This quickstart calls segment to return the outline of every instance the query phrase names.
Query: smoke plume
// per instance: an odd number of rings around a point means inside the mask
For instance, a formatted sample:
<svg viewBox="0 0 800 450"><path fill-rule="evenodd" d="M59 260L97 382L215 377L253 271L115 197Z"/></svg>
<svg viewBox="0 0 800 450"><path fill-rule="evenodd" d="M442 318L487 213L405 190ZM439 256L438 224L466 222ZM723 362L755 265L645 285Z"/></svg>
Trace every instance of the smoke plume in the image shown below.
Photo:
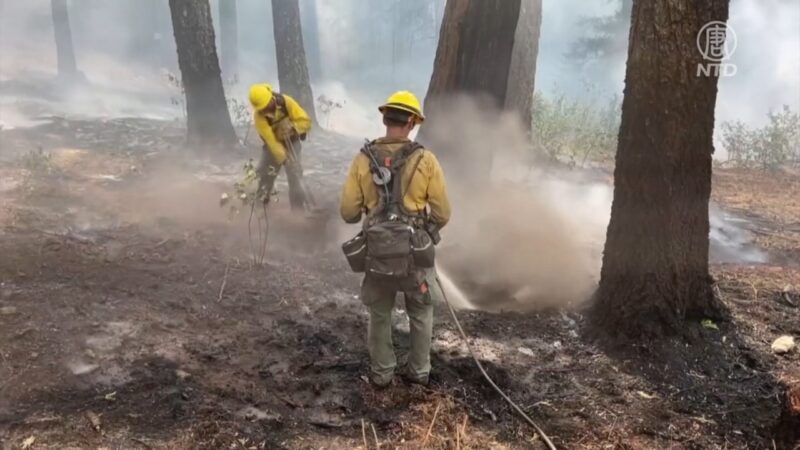
<svg viewBox="0 0 800 450"><path fill-rule="evenodd" d="M459 160L470 161L489 151L494 157L494 165L483 180L467 179L457 165L444 165L454 208L452 222L443 233L445 242L442 248L442 265L467 293L473 306L483 309L525 309L576 302L587 298L594 288L600 268L600 255L609 213L611 187L606 183L584 179L573 174L569 181L557 178L535 165L525 132L514 115L499 113L488 114L473 101L462 98L447 107L452 113L438 119L426 133L432 151L446 155L456 155ZM530 161L527 167L521 167L520 161Z"/></svg>

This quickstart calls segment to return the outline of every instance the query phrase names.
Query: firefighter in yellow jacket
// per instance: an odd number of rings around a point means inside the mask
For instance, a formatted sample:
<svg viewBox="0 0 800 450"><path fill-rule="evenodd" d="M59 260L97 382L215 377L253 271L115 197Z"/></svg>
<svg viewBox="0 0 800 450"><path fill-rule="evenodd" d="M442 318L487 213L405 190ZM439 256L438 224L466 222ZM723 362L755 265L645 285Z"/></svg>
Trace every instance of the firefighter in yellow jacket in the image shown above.
<svg viewBox="0 0 800 450"><path fill-rule="evenodd" d="M396 257L410 239L438 240L438 230L448 222L451 213L442 168L433 153L409 139L410 132L425 119L420 103L411 92L402 91L394 94L380 108L387 135L366 145L353 161L343 188L340 211L343 219L349 223L357 223L364 217L365 251L365 276L360 297L369 310L368 345L370 360L370 380L376 387L386 387L392 382L397 364L392 341L392 313L397 292L403 292L410 323L410 348L407 367L403 374L408 381L427 385L431 367L430 360L433 320L433 305L442 295L431 257L423 263L416 255L413 245L411 258Z"/></svg>
<svg viewBox="0 0 800 450"><path fill-rule="evenodd" d="M264 144L264 150L257 171L259 175L259 194L264 196L265 201L268 201L276 179L281 167L286 166L286 172L289 185L289 197L292 210L303 209L308 199L302 183L303 171L301 161L301 141L304 140L312 125L310 118L300 105L292 97L273 91L270 84L256 84L250 88L249 99L254 111L254 119L255 127Z"/></svg>

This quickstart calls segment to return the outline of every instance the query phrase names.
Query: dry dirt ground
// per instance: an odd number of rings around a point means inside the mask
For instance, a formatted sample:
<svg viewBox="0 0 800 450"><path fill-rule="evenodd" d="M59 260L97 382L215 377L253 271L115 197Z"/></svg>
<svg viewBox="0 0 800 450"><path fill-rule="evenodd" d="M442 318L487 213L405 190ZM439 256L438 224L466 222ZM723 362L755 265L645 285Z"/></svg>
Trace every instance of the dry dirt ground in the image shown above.
<svg viewBox="0 0 800 450"><path fill-rule="evenodd" d="M356 298L359 279L348 272L336 246L338 236L285 214L285 202L274 205L266 265L255 267L250 262L246 215L230 221L215 202L237 171L199 162L178 147L181 133L168 124L144 121L82 122L55 120L36 129L0 131L0 449L120 448L297 449L410 448L539 449L543 443L481 379L443 308L437 310L433 383L428 389L399 383L379 393L366 384L365 311ZM799 369L800 352L777 357L769 350L773 339L785 333L800 337L800 282L796 175L778 178L765 173L721 171L715 178L715 198L724 206L749 212L780 254L780 265L713 266L721 296L731 311L731 321L704 328L699 342L642 342L631 348L611 351L596 347L581 336L585 324L579 312L550 310L524 314L463 312L463 322L491 375L546 430L559 448L791 448L773 429L780 413L781 380ZM352 148L321 163L308 163L323 205L334 198ZM341 144L336 137L321 135L307 147L306 156ZM408 323L398 314L396 335L399 348L406 347Z"/></svg>

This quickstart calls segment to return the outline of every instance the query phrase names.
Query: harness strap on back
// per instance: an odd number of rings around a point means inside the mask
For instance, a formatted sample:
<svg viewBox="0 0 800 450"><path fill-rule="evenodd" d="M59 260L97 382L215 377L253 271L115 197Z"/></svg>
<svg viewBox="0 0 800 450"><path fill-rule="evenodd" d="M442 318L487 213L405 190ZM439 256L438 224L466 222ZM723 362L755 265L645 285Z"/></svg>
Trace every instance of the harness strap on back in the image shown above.
<svg viewBox="0 0 800 450"><path fill-rule="evenodd" d="M361 152L368 156L370 164L370 170L374 175L380 171L382 165L391 172L391 191L385 186L377 186L380 199L379 205L374 214L387 213L393 214L398 216L405 215L402 207L402 203L405 192L409 187L421 159L418 159L415 167L408 184L404 189L402 185L402 172L408 160L416 151L425 148L417 142L411 142L395 153L396 157L386 157L381 161L376 153L372 148L374 141L362 147Z"/></svg>
<svg viewBox="0 0 800 450"><path fill-rule="evenodd" d="M289 116L284 95L280 93L273 93L273 97L276 103L276 113L277 111L277 107L281 109L284 117L277 121L273 121L268 118L266 119L271 127L275 126L278 123L288 118Z"/></svg>

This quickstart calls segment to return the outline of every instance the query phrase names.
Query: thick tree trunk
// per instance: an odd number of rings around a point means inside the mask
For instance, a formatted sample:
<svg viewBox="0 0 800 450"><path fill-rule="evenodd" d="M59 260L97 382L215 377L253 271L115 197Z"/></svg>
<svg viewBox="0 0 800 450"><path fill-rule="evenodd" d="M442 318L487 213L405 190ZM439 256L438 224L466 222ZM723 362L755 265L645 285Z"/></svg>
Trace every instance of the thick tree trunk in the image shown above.
<svg viewBox="0 0 800 450"><path fill-rule="evenodd" d="M72 78L77 75L77 67L72 38L67 4L67 0L51 0L51 6L57 56L58 75L61 77Z"/></svg>
<svg viewBox="0 0 800 450"><path fill-rule="evenodd" d="M521 0L449 0L446 7L432 76L426 100L426 107L444 96L461 93L472 94L488 94L498 108L504 106L515 36L516 26L519 16Z"/></svg>
<svg viewBox="0 0 800 450"><path fill-rule="evenodd" d="M697 76L697 69L703 58L696 45L697 32L709 21L727 21L729 0L698 2L692 0L634 0L624 97L615 172L615 189L599 288L591 313L594 325L614 338L683 333L686 328L684 321L721 317L721 306L712 293L711 279L708 270L709 234L709 199L711 188L714 115L718 77Z"/></svg>
<svg viewBox="0 0 800 450"><path fill-rule="evenodd" d="M175 39L181 76L186 96L188 144L208 148L219 146L227 147L235 145L236 137L227 106L221 78L210 8L208 0L169 0Z"/></svg>
<svg viewBox="0 0 800 450"><path fill-rule="evenodd" d="M305 46L307 53L309 75L311 80L317 82L322 79L323 75L321 58L317 0L303 0L301 5L302 19L302 27Z"/></svg>
<svg viewBox="0 0 800 450"><path fill-rule="evenodd" d="M312 120L316 122L313 93L311 89L301 26L298 0L272 0L273 23L280 89L282 92L294 97L308 113Z"/></svg>
<svg viewBox="0 0 800 450"><path fill-rule="evenodd" d="M236 0L219 0L220 34L221 55L222 63L222 74L225 79L238 79L239 65L238 15Z"/></svg>
<svg viewBox="0 0 800 450"><path fill-rule="evenodd" d="M487 114L495 114L497 109L508 109L518 111L522 122L530 131L531 112L541 16L541 0L448 0L444 11L433 73L425 101L425 108L430 119L422 131L424 140L425 127L436 127L437 115L451 113L448 98L461 94L477 96ZM441 155L446 165L458 165L460 175L479 180L487 177L492 158L491 153L485 152L467 160L456 155Z"/></svg>
<svg viewBox="0 0 800 450"><path fill-rule="evenodd" d="M509 69L509 73L505 98L505 109L518 112L526 131L530 135L532 128L532 109L536 69L537 63L542 15L542 7L541 0L523 0L521 4L518 22L516 27L515 42Z"/></svg>

